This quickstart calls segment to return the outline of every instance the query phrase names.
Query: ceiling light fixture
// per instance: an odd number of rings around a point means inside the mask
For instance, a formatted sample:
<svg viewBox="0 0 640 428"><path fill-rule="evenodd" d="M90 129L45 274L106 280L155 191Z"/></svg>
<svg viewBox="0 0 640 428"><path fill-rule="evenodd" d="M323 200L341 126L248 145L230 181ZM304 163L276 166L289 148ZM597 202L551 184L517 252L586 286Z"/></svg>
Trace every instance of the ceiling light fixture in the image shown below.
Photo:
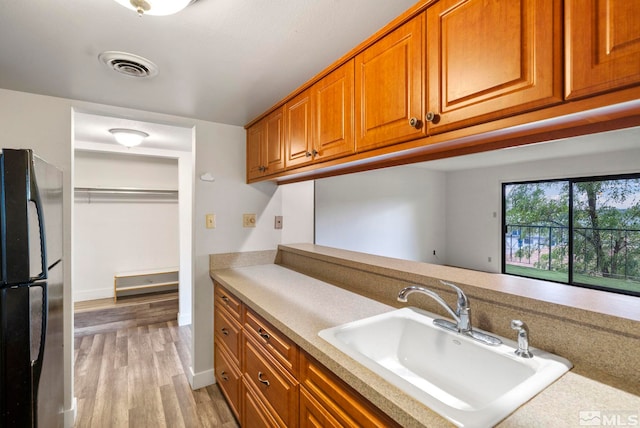
<svg viewBox="0 0 640 428"><path fill-rule="evenodd" d="M133 147L139 145L149 134L144 132L130 129L116 128L108 130L113 135L115 139L118 143L127 147Z"/></svg>
<svg viewBox="0 0 640 428"><path fill-rule="evenodd" d="M144 14L162 16L174 14L180 11L194 1L192 0L114 0L118 3L127 8L136 11L140 17Z"/></svg>

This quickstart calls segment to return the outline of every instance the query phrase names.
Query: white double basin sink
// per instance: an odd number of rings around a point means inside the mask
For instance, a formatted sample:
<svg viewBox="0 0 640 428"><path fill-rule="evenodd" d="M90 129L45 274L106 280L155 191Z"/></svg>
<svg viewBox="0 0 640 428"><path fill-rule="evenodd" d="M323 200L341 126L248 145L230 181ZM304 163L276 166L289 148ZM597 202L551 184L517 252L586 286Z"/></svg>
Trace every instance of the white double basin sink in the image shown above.
<svg viewBox="0 0 640 428"><path fill-rule="evenodd" d="M412 307L408 307L320 331L318 335L352 358L456 425L462 427L488 427L496 424L559 378L571 368L572 364L565 359L532 347L533 358L523 358L516 355L517 343L499 336L503 343L497 346L485 345L465 335L443 329L433 324L434 314Z"/></svg>

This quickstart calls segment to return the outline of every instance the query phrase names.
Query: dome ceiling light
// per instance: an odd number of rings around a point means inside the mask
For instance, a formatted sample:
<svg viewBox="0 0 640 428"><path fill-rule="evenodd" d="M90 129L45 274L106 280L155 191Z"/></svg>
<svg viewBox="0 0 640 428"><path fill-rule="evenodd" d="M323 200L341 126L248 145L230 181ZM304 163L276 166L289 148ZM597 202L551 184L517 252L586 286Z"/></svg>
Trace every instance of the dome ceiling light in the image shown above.
<svg viewBox="0 0 640 428"><path fill-rule="evenodd" d="M113 135L115 139L118 143L127 147L132 147L137 146L142 143L145 138L150 135L145 132L131 129L117 128L109 129L109 132Z"/></svg>
<svg viewBox="0 0 640 428"><path fill-rule="evenodd" d="M174 14L180 11L196 0L114 0L118 3L127 8L136 11L140 17L144 14L151 15L162 16Z"/></svg>

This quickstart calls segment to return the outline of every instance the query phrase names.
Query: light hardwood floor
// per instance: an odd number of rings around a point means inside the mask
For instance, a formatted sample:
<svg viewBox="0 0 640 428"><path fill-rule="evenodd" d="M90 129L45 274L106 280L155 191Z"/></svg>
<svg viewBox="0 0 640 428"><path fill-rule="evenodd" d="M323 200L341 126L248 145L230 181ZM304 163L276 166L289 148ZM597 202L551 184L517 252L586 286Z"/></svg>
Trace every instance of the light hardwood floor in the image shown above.
<svg viewBox="0 0 640 428"><path fill-rule="evenodd" d="M229 428L238 426L216 384L192 392L186 376L190 361L191 330L189 326L179 327L175 321L147 325L124 328L104 333L75 335L75 395L79 401L75 428L127 427L145 428L176 427L220 427Z"/></svg>

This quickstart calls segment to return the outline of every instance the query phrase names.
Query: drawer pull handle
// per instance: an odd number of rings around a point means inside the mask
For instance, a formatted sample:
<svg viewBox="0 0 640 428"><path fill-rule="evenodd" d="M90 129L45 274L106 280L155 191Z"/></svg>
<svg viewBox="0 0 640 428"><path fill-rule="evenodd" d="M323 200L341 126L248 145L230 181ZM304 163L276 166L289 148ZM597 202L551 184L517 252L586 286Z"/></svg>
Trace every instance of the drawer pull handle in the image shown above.
<svg viewBox="0 0 640 428"><path fill-rule="evenodd" d="M259 335L260 335L263 339L268 340L270 339L270 336L261 326L258 330Z"/></svg>
<svg viewBox="0 0 640 428"><path fill-rule="evenodd" d="M228 381L229 380L226 372L224 371L223 370L220 374L220 376L224 381Z"/></svg>
<svg viewBox="0 0 640 428"><path fill-rule="evenodd" d="M270 386L270 382L266 379L264 379L262 378L263 374L262 372L258 372L258 378L259 382L260 382L267 386L267 387Z"/></svg>
<svg viewBox="0 0 640 428"><path fill-rule="evenodd" d="M225 295L224 294L221 298L224 302L228 304L230 301L230 299Z"/></svg>
<svg viewBox="0 0 640 428"><path fill-rule="evenodd" d="M222 329L221 327L221 331L224 336L228 336L229 334L229 332L227 328L223 327Z"/></svg>

